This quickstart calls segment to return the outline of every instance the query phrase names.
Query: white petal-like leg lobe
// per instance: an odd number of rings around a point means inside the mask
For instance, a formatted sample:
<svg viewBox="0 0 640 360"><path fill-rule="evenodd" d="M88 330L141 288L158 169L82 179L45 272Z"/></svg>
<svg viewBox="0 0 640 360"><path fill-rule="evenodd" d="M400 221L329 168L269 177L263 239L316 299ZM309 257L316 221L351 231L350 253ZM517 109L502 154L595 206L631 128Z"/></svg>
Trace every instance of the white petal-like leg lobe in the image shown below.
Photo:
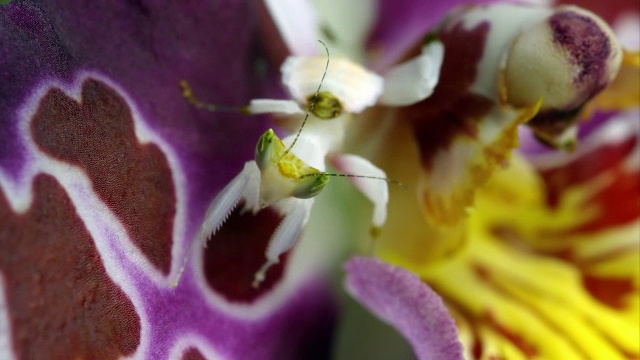
<svg viewBox="0 0 640 360"><path fill-rule="evenodd" d="M258 209L260 182L260 171L255 161L248 161L245 165L242 171L233 179L228 184L214 199L209 206L202 224L194 237L187 247L181 266L175 278L170 284L171 288L177 286L180 279L184 271L189 257L195 246L205 246L207 239L217 231L242 199L246 202L244 209L247 210L257 211Z"/></svg>
<svg viewBox="0 0 640 360"><path fill-rule="evenodd" d="M372 222L375 227L379 227L383 225L386 220L387 214L387 206L389 198L388 184L386 180L364 178L360 177L348 177L347 179L368 199L373 203L374 209ZM368 160L356 155L341 155L333 157L332 162L333 166L341 172L348 175L369 176L386 179L386 173Z"/></svg>
<svg viewBox="0 0 640 360"><path fill-rule="evenodd" d="M242 199L248 200L257 206L260 180L260 171L255 161L250 161L245 164L243 169L214 199L207 210L204 220L194 241L204 243L208 237L216 232L222 225L232 211ZM250 185L253 186L259 185L257 189L250 189ZM252 199L248 199L247 195L251 195Z"/></svg>
<svg viewBox="0 0 640 360"><path fill-rule="evenodd" d="M384 91L379 100L381 104L393 106L404 106L416 103L430 96L438 83L442 63L444 56L444 48L441 42L437 41L433 41L423 47L421 55L406 62L393 67L384 77Z"/></svg>
<svg viewBox="0 0 640 360"><path fill-rule="evenodd" d="M289 211L276 229L270 240L265 253L267 261L258 271L255 275L253 283L253 287L258 287L265 278L267 270L273 265L278 263L280 255L289 250L296 242L304 226L308 220L314 199L295 199L292 198L284 200L290 202L291 206Z"/></svg>
<svg viewBox="0 0 640 360"><path fill-rule="evenodd" d="M240 175L243 175L247 182L242 193L242 197L245 202L243 209L243 211L250 211L255 215L260 209L260 199L261 177L260 171L255 161L248 161ZM222 195L222 192L221 192L218 196Z"/></svg>
<svg viewBox="0 0 640 360"><path fill-rule="evenodd" d="M316 13L310 2L306 0L265 0L266 6L284 41L292 54L299 55L314 55L318 53L317 40L319 36L318 32L319 26Z"/></svg>
<svg viewBox="0 0 640 360"><path fill-rule="evenodd" d="M295 114L303 114L305 113L300 107L298 103L292 100L261 99L255 99L250 102L248 109L249 113L254 114L272 113L279 114L286 114L290 115Z"/></svg>

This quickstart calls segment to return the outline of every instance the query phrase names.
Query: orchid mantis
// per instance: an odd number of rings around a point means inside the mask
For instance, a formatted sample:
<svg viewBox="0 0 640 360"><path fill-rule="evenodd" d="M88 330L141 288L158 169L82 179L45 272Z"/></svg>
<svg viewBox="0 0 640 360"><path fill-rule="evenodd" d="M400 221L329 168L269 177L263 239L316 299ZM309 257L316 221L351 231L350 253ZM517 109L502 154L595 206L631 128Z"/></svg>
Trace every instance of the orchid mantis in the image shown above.
<svg viewBox="0 0 640 360"><path fill-rule="evenodd" d="M372 224L375 229L385 224L388 198L388 181L385 172L366 159L356 155L340 153L349 117L379 102L387 104L404 105L418 101L430 95L436 85L443 56L442 44L434 40L424 47L422 55L398 67L384 78L345 58L335 59L329 68L329 51L322 41L327 53L326 61L323 57L290 56L282 65L283 82L294 100L256 99L240 111L249 114L272 113L290 116L304 116L297 132L281 140L271 128L262 134L256 146L255 159L246 163L243 169L214 199L208 209L198 233L188 247L178 275L172 285L176 285L183 271L193 244L205 244L208 238L216 233L230 214L240 202L244 203L243 210L255 213L270 205L285 217L272 235L265 253L266 261L254 276L253 286L258 287L265 277L267 270L279 261L279 256L289 250L295 243L308 220L315 197L324 189L332 176L345 176L374 206ZM195 106L215 111L220 108L197 100L186 83L181 82L184 97ZM325 171L327 161L344 174L332 174ZM402 84L409 84L410 90L400 91ZM308 102L308 111L303 111Z"/></svg>

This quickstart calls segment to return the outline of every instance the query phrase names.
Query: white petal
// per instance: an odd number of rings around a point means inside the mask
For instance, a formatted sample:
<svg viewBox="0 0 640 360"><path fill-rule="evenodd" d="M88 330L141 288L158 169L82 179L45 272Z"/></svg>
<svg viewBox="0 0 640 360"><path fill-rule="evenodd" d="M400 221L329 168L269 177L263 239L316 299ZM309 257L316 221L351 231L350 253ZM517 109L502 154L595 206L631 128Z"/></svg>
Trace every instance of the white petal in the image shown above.
<svg viewBox="0 0 640 360"><path fill-rule="evenodd" d="M263 266L259 270L254 277L253 287L258 287L260 283L264 280L267 270L273 265L279 263L279 256L289 250L296 242L304 226L308 220L312 205L314 201L313 199L286 199L293 205L277 228L271 238L265 253L267 260Z"/></svg>
<svg viewBox="0 0 640 360"><path fill-rule="evenodd" d="M437 41L433 41L423 47L421 55L406 62L393 67L384 77L384 91L379 101L382 104L394 106L401 106L410 105L420 101L430 96L438 83L440 71L444 55L444 48L441 42Z"/></svg>
<svg viewBox="0 0 640 360"><path fill-rule="evenodd" d="M253 99L248 107L249 113L254 114L269 113L292 114L304 114L304 111L302 110L297 102L290 100L257 99L256 99Z"/></svg>
<svg viewBox="0 0 640 360"><path fill-rule="evenodd" d="M387 205L389 198L388 183L384 180L363 178L361 177L348 177L347 179L368 199L373 203L374 209L372 222L375 227L379 227L383 225L386 220L387 212ZM348 175L371 176L386 179L386 173L368 160L356 155L339 155L332 159L333 165L341 172Z"/></svg>
<svg viewBox="0 0 640 360"><path fill-rule="evenodd" d="M265 4L286 45L292 54L301 55L314 55L318 53L319 49L317 41L319 24L315 11L308 0L265 0Z"/></svg>
<svg viewBox="0 0 640 360"><path fill-rule="evenodd" d="M177 286L179 280L184 270L191 252L195 246L204 246L208 238L218 230L227 219L230 214L242 199L246 200L245 210L250 206L257 210L260 180L260 172L255 161L249 161L245 165L242 171L233 179L228 184L214 199L209 206L205 215L203 222L194 238L189 244L185 252L184 258L180 268L170 286L173 287Z"/></svg>
<svg viewBox="0 0 640 360"><path fill-rule="evenodd" d="M362 66L346 58L331 57L327 72L321 87L321 91L325 91L334 95L341 103L345 111L351 113L357 113L376 103L383 90L383 79L378 75L369 71ZM304 57L292 56L285 60L281 68L283 83L293 98L301 104L306 104L309 97L315 94L322 79L326 66L327 56Z"/></svg>

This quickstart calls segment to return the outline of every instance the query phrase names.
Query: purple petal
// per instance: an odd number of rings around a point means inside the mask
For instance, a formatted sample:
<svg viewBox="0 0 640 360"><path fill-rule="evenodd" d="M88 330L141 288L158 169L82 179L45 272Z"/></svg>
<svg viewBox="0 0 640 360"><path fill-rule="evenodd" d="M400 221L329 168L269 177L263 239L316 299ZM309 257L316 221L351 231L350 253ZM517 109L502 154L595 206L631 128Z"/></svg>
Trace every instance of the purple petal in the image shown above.
<svg viewBox="0 0 640 360"><path fill-rule="evenodd" d="M463 359L462 347L458 339L458 333L453 320L449 315L440 297L415 275L399 267L393 266L372 258L355 257L346 263L345 268L347 274L346 287L351 294L372 312L384 321L395 327L412 345L415 352L419 359Z"/></svg>
<svg viewBox="0 0 640 360"><path fill-rule="evenodd" d="M440 22L447 12L457 5L469 3L469 1L458 0L446 1L402 0L380 0L377 11L377 19L369 37L367 46L373 54L372 68L383 69L396 62L412 47L418 44L420 40ZM491 3L496 0L482 0L472 2L476 4Z"/></svg>
<svg viewBox="0 0 640 360"><path fill-rule="evenodd" d="M148 124L178 152L188 176L193 175L189 183L190 192L199 195L188 199L196 207L206 208L208 200L252 155L255 142L263 130L258 119L239 116L211 114L193 109L181 99L178 81L184 79L189 81L197 94L208 100L228 104L245 105L251 97L251 89L260 85L253 75L249 55L254 15L250 7L232 2L217 6L213 5L182 3L170 4L143 2L102 4L98 2L79 3L74 5L45 2L41 4L42 10L27 3L15 2L3 8L1 37L3 48L0 67L11 70L0 73L0 130L0 165L8 169L20 159L19 152L25 149L17 142L14 110L33 91L33 87L53 78L68 82L76 81L79 70L95 71L124 88L135 103ZM240 25L238 18L248 19ZM210 172L210 168L218 168L219 172Z"/></svg>
<svg viewBox="0 0 640 360"><path fill-rule="evenodd" d="M177 270L188 241L194 235L212 197L253 155L256 140L266 127L264 120L233 114L212 114L193 108L183 99L177 82L186 78L199 96L208 100L231 105L245 105L264 84L254 72L255 9L247 2L184 2L170 3L147 1L30 2L16 1L0 8L0 239L0 294L2 301L0 343L9 345L6 351L19 358L117 358L164 359L181 355L249 359L280 358L304 358L311 350L327 354L336 311L325 280L313 270L294 281L278 274L264 291L241 302L229 295L229 286L212 284L207 272L214 258L193 262L178 287L169 288L169 275ZM216 274L237 274L243 263L217 263ZM245 259L254 252L263 256L263 248L247 245ZM259 219L250 230L265 230Z"/></svg>

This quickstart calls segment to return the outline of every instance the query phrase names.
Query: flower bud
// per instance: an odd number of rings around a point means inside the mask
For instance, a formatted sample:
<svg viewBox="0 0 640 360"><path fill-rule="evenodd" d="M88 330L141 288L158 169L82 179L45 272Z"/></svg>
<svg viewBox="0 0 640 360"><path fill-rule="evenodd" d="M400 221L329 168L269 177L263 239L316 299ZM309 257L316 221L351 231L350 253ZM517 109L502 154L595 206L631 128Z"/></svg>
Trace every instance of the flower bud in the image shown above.
<svg viewBox="0 0 640 360"><path fill-rule="evenodd" d="M531 28L519 34L514 40L509 49L503 64L503 82L506 99L510 104L517 106L526 106L542 98L541 113L529 123L536 132L538 136L556 146L567 146L569 127L573 124L581 106L605 87L614 79L619 69L622 57L622 51L608 25L591 12L571 6L558 8L553 14Z"/></svg>

